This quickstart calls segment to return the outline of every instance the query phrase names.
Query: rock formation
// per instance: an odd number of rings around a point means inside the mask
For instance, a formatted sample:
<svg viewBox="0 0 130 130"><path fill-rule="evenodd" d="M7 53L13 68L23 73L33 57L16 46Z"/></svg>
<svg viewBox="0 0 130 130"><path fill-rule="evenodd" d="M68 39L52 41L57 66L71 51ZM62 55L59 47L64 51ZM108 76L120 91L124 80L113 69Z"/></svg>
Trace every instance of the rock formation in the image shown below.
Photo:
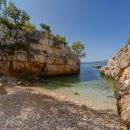
<svg viewBox="0 0 130 130"><path fill-rule="evenodd" d="M107 66L101 68L101 73L118 81L121 85L118 86L120 86L115 93L115 94L117 101L117 105L118 111L121 116L121 117L126 123L129 128L130 126L130 44L128 44L123 48L121 48L119 52L114 56L113 57L113 58L109 60Z"/></svg>
<svg viewBox="0 0 130 130"><path fill-rule="evenodd" d="M78 57L74 54L68 46L63 46L65 45L61 44L54 46L55 41L53 40L53 36L52 36L46 32L34 31L36 32L30 33L26 33L22 31L18 30L9 30L9 28L8 27L4 25L0 25L0 71L1 71L8 74L8 73L15 74L24 74L44 76L51 76L65 74L69 74L78 73L80 68L80 61Z"/></svg>

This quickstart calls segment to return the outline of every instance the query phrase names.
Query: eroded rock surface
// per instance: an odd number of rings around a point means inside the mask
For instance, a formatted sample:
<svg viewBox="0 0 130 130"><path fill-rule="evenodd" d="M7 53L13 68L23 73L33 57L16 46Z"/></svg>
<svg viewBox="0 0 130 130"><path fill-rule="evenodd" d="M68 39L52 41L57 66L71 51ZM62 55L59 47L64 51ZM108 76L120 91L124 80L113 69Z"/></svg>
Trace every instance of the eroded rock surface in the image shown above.
<svg viewBox="0 0 130 130"><path fill-rule="evenodd" d="M78 57L74 54L68 46L65 46L62 44L54 46L55 43L52 36L46 32L41 32L37 31L32 33L26 33L19 30L9 30L5 25L1 25L0 28L0 56L0 70L4 72L5 73L27 74L36 75L48 76L65 74L69 74L78 73L80 68L80 61Z"/></svg>
<svg viewBox="0 0 130 130"><path fill-rule="evenodd" d="M125 121L129 128L130 126L130 44L126 45L123 49L122 47L119 52L115 55L114 55L112 59L109 60L107 65L106 67L102 67L101 69L101 73L102 73L108 77L110 77L118 81L122 85L118 85L120 86L116 92L115 91L115 95L117 99L117 103L118 111L121 116L121 118Z"/></svg>

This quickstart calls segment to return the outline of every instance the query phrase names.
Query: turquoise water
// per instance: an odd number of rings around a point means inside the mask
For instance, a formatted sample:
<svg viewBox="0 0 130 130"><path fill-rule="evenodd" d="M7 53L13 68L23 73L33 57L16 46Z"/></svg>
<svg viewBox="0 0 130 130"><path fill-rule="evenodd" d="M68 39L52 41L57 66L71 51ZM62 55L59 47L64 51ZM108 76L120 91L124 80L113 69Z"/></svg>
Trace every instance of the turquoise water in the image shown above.
<svg viewBox="0 0 130 130"><path fill-rule="evenodd" d="M104 65L107 63L103 62L94 62L90 63L82 63L81 65L81 69L80 74L76 75L65 76L61 76L53 78L48 78L41 80L38 84L45 89L46 89L49 91L51 91L57 95L62 96L64 96L70 100L80 104L85 104L89 107L91 107L95 109L111 109L115 111L116 107L116 101L114 97L114 91L116 84L114 81L106 79L105 77L101 76L98 69L91 67L94 65ZM74 94L77 93L79 94Z"/></svg>

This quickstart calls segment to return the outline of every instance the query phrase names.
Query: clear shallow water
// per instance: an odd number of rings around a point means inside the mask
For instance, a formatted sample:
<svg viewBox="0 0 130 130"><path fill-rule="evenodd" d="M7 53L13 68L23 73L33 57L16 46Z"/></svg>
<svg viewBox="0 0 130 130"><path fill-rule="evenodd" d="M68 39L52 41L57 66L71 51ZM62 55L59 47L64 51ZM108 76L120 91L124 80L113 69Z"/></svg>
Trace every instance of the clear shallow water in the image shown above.
<svg viewBox="0 0 130 130"><path fill-rule="evenodd" d="M74 101L77 103L81 104L85 104L89 107L91 107L95 109L111 109L115 111L116 109L116 101L114 97L114 91L115 85L116 85L114 81L106 79L105 77L101 76L98 69L91 67L94 65L105 65L105 62L96 62L91 63L82 63L81 66L81 70L79 75L62 76L44 79L43 81L38 82L38 86L39 85L45 89L46 89L53 92L56 96L63 96L67 97L67 99ZM75 93L78 93L78 95L75 95Z"/></svg>

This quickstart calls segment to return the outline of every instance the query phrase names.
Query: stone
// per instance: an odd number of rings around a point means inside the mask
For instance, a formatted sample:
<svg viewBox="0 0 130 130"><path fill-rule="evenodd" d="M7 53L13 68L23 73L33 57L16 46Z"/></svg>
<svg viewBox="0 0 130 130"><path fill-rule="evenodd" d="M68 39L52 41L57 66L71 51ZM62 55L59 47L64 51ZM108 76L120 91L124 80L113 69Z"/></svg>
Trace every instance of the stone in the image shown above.
<svg viewBox="0 0 130 130"><path fill-rule="evenodd" d="M0 69L6 74L11 74L16 75L14 74L24 75L28 75L33 77L35 75L39 77L40 76L46 77L47 76L52 76L68 74L74 74L79 72L80 68L80 60L71 50L68 46L62 46L59 48L53 46L54 41L51 35L47 33L39 31L36 31L32 33L26 33L20 30L10 30L4 25L0 25L0 26L4 31L5 32L9 32L9 30L12 34L12 37L7 40L3 41L3 46L5 50L1 49L0 58ZM6 44L7 48L6 50L5 46ZM4 37L3 35L0 36ZM10 43L9 45L7 44Z"/></svg>
<svg viewBox="0 0 130 130"><path fill-rule="evenodd" d="M109 60L106 67L102 67L101 69L101 73L102 73L107 76L124 83L128 78L129 80L130 72L129 74L130 70L130 47L129 47L130 45L126 46L128 47L121 48L119 52Z"/></svg>
<svg viewBox="0 0 130 130"><path fill-rule="evenodd" d="M65 100L68 98L65 96L60 96L60 99Z"/></svg>
<svg viewBox="0 0 130 130"><path fill-rule="evenodd" d="M5 86L4 87L3 83L0 82L0 94L7 94L7 92Z"/></svg>
<svg viewBox="0 0 130 130"><path fill-rule="evenodd" d="M86 105L84 104L82 106L81 104L81 108L84 110L87 110L88 109Z"/></svg>
<svg viewBox="0 0 130 130"><path fill-rule="evenodd" d="M129 128L130 128L130 44L128 44L128 45L120 49L117 54L114 55L108 62L106 67L102 67L100 71L101 71L101 73L108 77L110 77L119 82L119 85L115 93L115 96L117 100L117 108L118 112L120 115L122 120L124 120L124 121Z"/></svg>
<svg viewBox="0 0 130 130"><path fill-rule="evenodd" d="M80 96L81 95L77 92L75 92L74 95L76 95Z"/></svg>
<svg viewBox="0 0 130 130"><path fill-rule="evenodd" d="M19 87L19 85L23 85L24 84L20 81L19 81L16 83Z"/></svg>
<svg viewBox="0 0 130 130"><path fill-rule="evenodd" d="M0 87L4 86L3 85L0 81Z"/></svg>

